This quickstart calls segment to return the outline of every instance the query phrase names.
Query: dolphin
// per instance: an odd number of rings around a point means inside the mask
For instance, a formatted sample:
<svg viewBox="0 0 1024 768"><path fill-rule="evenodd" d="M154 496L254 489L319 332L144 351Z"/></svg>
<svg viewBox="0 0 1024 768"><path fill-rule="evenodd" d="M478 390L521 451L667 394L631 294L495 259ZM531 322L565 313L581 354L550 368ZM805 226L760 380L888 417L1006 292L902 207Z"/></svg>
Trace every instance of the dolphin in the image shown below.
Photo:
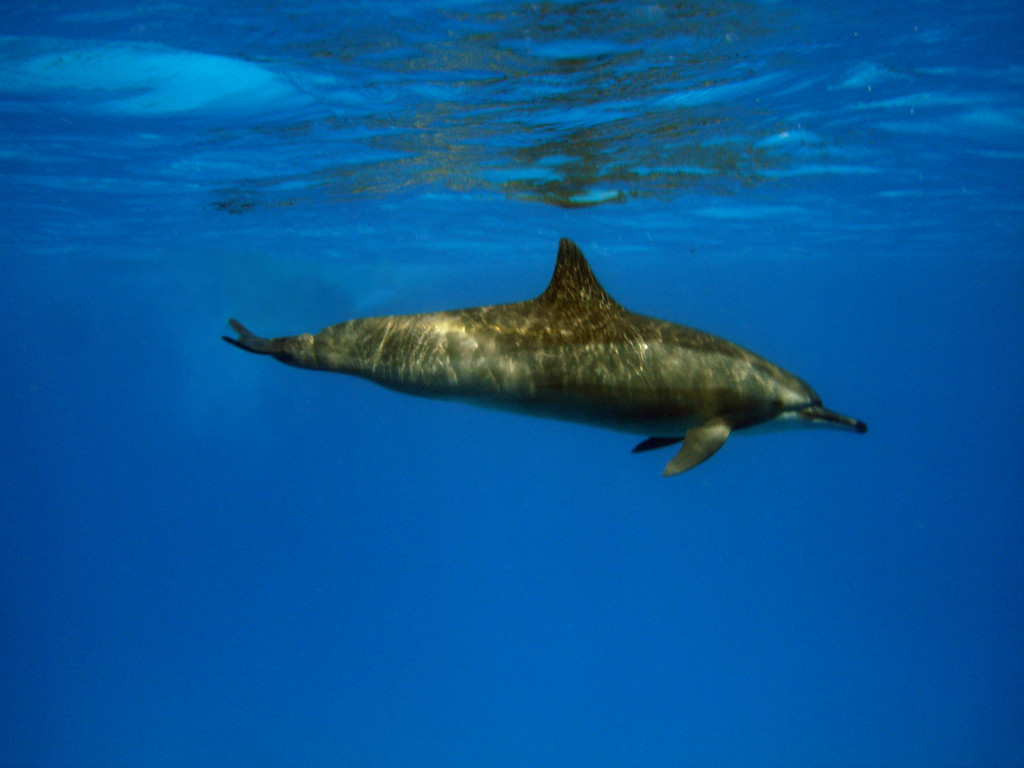
<svg viewBox="0 0 1024 768"><path fill-rule="evenodd" d="M827 409L810 385L761 357L717 336L625 310L599 284L581 250L570 239L560 240L554 273L544 293L529 301L423 314L358 318L330 326L317 333L273 338L257 337L236 320L228 320L238 337L223 340L250 352L268 355L293 366L355 375L400 392L650 435L633 449L640 452L683 442L663 472L666 477L686 472L715 454L732 432L766 424L826 425L866 433L866 423Z"/></svg>

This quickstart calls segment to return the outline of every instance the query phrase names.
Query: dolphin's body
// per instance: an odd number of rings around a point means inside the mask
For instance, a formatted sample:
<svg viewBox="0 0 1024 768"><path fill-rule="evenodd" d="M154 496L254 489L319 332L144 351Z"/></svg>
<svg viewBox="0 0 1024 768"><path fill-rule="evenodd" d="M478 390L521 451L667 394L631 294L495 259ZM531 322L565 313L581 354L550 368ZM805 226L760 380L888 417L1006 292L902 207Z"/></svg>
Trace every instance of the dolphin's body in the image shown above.
<svg viewBox="0 0 1024 768"><path fill-rule="evenodd" d="M665 468L664 476L679 474L706 460L720 448L732 431L776 421L837 426L865 433L865 423L824 408L818 395L803 381L766 360L726 340L693 329L626 311L599 285L580 249L569 239L561 239L552 281L541 295L530 301L424 314L362 318L336 324L317 333L270 339L258 338L235 320L229 321L239 338L223 338L236 346L300 367L357 375L401 392L583 423L652 436L635 447L635 453L683 441L683 446Z"/></svg>

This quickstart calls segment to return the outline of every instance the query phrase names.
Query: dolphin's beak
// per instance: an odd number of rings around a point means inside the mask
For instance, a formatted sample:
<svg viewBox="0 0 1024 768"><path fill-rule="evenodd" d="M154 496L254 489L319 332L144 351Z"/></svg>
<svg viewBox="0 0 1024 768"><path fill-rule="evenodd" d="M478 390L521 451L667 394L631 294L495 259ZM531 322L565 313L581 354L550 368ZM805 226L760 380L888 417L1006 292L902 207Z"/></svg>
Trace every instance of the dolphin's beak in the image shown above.
<svg viewBox="0 0 1024 768"><path fill-rule="evenodd" d="M837 413L819 405L805 407L799 411L800 418L813 422L844 428L852 429L858 433L864 433L868 430L866 423L857 419Z"/></svg>

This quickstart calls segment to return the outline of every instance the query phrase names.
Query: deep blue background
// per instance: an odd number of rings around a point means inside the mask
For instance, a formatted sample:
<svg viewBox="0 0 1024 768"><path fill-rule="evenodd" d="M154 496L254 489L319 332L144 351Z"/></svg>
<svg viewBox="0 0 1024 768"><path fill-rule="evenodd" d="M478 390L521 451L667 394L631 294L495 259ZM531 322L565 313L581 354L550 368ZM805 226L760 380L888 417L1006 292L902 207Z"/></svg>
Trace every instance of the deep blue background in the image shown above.
<svg viewBox="0 0 1024 768"><path fill-rule="evenodd" d="M1024 472L1024 55L1020 10L1016 2L870 2L812 9L785 1L714 3L224 3L20 4L0 10L2 440L0 444L0 764L7 766L624 766L1024 766ZM398 396L361 381L291 369L221 343L231 315L269 336L311 331L352 316L422 311L530 298L547 284L559 236L576 238L606 288L628 308L710 330L755 350L811 382L829 406L869 422L864 437L823 430L734 438L708 464L672 481L659 477L671 451L630 456L631 436Z"/></svg>

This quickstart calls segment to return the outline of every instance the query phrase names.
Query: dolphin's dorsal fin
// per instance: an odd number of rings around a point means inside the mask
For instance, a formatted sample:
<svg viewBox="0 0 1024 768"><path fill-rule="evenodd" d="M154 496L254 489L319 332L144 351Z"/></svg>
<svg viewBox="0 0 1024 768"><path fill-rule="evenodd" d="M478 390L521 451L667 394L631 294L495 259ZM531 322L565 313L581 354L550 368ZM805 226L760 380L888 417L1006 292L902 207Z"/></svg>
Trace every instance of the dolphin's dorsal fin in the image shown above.
<svg viewBox="0 0 1024 768"><path fill-rule="evenodd" d="M577 245L566 237L560 240L556 264L552 278L546 289L538 298L539 302L595 307L618 311L622 308L603 288L595 277L585 257Z"/></svg>

